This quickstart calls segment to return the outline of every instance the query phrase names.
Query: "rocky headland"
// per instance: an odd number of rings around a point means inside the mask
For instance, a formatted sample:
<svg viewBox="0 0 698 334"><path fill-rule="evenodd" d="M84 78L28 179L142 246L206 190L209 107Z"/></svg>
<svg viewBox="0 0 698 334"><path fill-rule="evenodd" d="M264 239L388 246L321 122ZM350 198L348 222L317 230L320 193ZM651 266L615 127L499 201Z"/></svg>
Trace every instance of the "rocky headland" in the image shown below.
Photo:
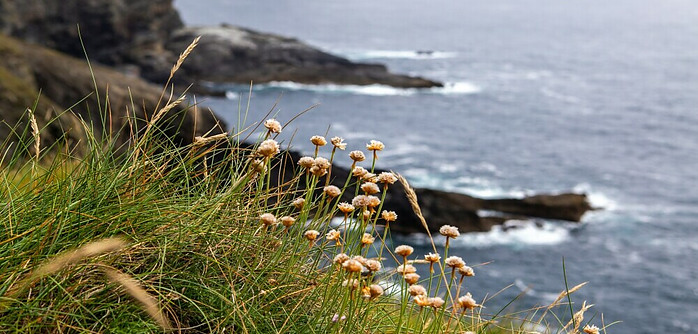
<svg viewBox="0 0 698 334"><path fill-rule="evenodd" d="M175 77L175 83L181 87L204 82L239 83L278 81L293 81L305 83L384 84L399 87L433 87L441 84L430 80L389 73L383 65L354 63L313 48L298 40L232 26L202 27L185 27L170 0L141 1L137 0L67 0L59 2L48 0L0 0L0 111L3 121L0 125L0 142L20 135L13 126L26 124L25 109L33 108L41 127L47 125L42 132L43 148L59 140L71 145L85 140L84 124L90 124L96 134L114 134L123 143L129 139L130 129L137 128L160 106L161 86L168 78L172 64L195 36L202 36L199 46L189 57ZM456 225L464 232L485 231L508 220L538 218L578 222L591 207L583 194L538 195L520 199L481 199L462 194L426 189L416 189L423 212L432 231L445 224ZM222 133L227 127L214 113L205 108L190 108L184 104L172 110L162 123L163 129L179 146L191 143L196 135ZM425 232L408 203L401 185L395 184L387 193L385 207L398 212L400 224L392 226L393 231L401 233ZM301 155L290 151L280 173L272 173L284 179L292 177L292 167ZM349 174L349 170L334 166L333 183L342 186ZM85 51L93 62L91 71L84 59ZM98 110L108 110L106 120ZM483 216L483 210L499 214Z"/></svg>

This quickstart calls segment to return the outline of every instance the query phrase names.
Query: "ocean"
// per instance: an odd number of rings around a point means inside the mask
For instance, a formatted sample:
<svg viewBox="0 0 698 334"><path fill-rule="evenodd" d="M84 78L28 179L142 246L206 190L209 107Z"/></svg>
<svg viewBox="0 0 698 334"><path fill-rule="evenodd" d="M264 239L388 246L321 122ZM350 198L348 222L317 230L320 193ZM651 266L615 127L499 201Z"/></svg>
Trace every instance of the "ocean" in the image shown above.
<svg viewBox="0 0 698 334"><path fill-rule="evenodd" d="M282 138L301 151L313 153L308 138L316 134L345 137L350 149L360 149L371 139L383 140L387 149L379 155L378 167L393 170L407 176L413 185L466 193L483 197L522 196L535 193L586 192L599 211L588 213L581 224L544 221L542 230L529 221L516 230L463 235L454 242L451 254L458 254L475 267L476 275L465 287L479 300L489 295L486 311L494 313L523 291L528 291L509 311L550 303L564 287L563 258L570 286L586 281L588 285L572 296L577 308L585 300L596 305L585 315L596 324L623 321L608 328L608 333L698 333L698 203L698 2L691 0L516 0L467 1L363 0L347 1L175 0L187 25L228 23L299 38L332 53L360 61L385 63L393 72L417 75L446 82L446 87L420 90L373 86L302 85L284 82L254 86L248 120L259 120L278 102L272 113L283 123L310 106L318 105L292 124ZM233 125L237 123L240 108L246 109L248 86L232 87L226 98L197 97ZM414 244L422 254L429 249L422 237L396 237L396 242ZM337 162L349 166L349 158Z"/></svg>

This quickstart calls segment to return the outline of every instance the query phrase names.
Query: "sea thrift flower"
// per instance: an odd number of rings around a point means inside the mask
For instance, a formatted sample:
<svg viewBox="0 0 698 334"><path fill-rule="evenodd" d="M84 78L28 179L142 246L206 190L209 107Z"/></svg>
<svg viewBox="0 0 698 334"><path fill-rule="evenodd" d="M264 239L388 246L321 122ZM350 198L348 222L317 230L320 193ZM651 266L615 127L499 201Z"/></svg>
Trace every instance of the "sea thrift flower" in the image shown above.
<svg viewBox="0 0 698 334"><path fill-rule="evenodd" d="M300 158L298 162L299 165L307 169L311 168L315 163L315 159L311 157L307 156Z"/></svg>
<svg viewBox="0 0 698 334"><path fill-rule="evenodd" d="M326 235L326 239L328 240L335 241L338 246L341 243L339 242L340 236L340 232L334 229L331 229Z"/></svg>
<svg viewBox="0 0 698 334"><path fill-rule="evenodd" d="M430 306L431 304L429 298L425 295L416 295L418 296L414 296L414 301L417 305L421 307Z"/></svg>
<svg viewBox="0 0 698 334"><path fill-rule="evenodd" d="M353 256L352 259L357 261L363 266L365 266L367 262L367 259L362 256L358 255L357 256Z"/></svg>
<svg viewBox="0 0 698 334"><path fill-rule="evenodd" d="M368 206L369 204L369 200L367 196L365 195L358 195L352 199L352 205L355 207L364 208Z"/></svg>
<svg viewBox="0 0 698 334"><path fill-rule="evenodd" d="M343 253L339 253L334 257L333 262L337 264L341 265L350 259L351 258L347 255Z"/></svg>
<svg viewBox="0 0 698 334"><path fill-rule="evenodd" d="M425 296L427 295L427 291L426 290L423 286L415 284L413 285L411 285L408 289L408 293L412 296L418 296L422 295Z"/></svg>
<svg viewBox="0 0 698 334"><path fill-rule="evenodd" d="M374 183L370 182L367 182L361 185L361 190L365 192L368 195L372 195L377 193L381 191L380 190L378 186Z"/></svg>
<svg viewBox="0 0 698 334"><path fill-rule="evenodd" d="M361 179L362 181L367 182L373 182L373 183L377 182L377 177L375 174L368 172L361 177Z"/></svg>
<svg viewBox="0 0 698 334"><path fill-rule="evenodd" d="M381 201L380 200L378 197L372 195L368 195L370 196L367 196L368 202L367 206L372 209L379 206Z"/></svg>
<svg viewBox="0 0 698 334"><path fill-rule="evenodd" d="M369 220L372 214L371 211L367 210L364 210L363 212L363 216L364 220Z"/></svg>
<svg viewBox="0 0 698 334"><path fill-rule="evenodd" d="M352 151L349 153L349 157L355 162L360 162L365 160L365 156L363 152L361 151Z"/></svg>
<svg viewBox="0 0 698 334"><path fill-rule="evenodd" d="M363 177L364 175L368 173L368 171L364 168L360 166L356 166L352 171L352 175L359 178Z"/></svg>
<svg viewBox="0 0 698 334"><path fill-rule="evenodd" d="M383 143L379 141L373 140L371 140L366 146L366 148L370 151L378 151L382 151L384 148L385 147Z"/></svg>
<svg viewBox="0 0 698 334"><path fill-rule="evenodd" d="M356 279L347 279L343 281L342 286L347 287L354 289L358 288L359 284L359 281Z"/></svg>
<svg viewBox="0 0 698 334"><path fill-rule="evenodd" d="M331 166L331 164L328 159L327 159L323 157L316 157L314 161L314 166L316 166L321 169L329 169Z"/></svg>
<svg viewBox="0 0 698 334"><path fill-rule="evenodd" d="M355 209L354 206L348 203L344 202L338 204L338 209L345 214L347 214L351 212Z"/></svg>
<svg viewBox="0 0 698 334"><path fill-rule="evenodd" d="M411 273L409 274L405 274L404 276L404 280L410 285L416 284L419 281L420 277L421 276L415 273Z"/></svg>
<svg viewBox="0 0 698 334"><path fill-rule="evenodd" d="M326 175L328 173L327 169L323 169L318 167L319 166L312 166L309 171L312 174L319 177Z"/></svg>
<svg viewBox="0 0 698 334"><path fill-rule="evenodd" d="M390 211L384 210L381 214L381 216L385 221L390 222L396 221L397 217L397 215L394 211Z"/></svg>
<svg viewBox="0 0 698 334"><path fill-rule="evenodd" d="M587 325L583 328L583 332L587 334L599 334L599 329L597 326L593 325Z"/></svg>
<svg viewBox="0 0 698 334"><path fill-rule="evenodd" d="M264 122L264 127L267 128L270 133L280 133L282 128L281 123L274 119L269 119Z"/></svg>
<svg viewBox="0 0 698 334"><path fill-rule="evenodd" d="M265 171L265 167L266 165L264 161L259 159L254 159L251 163L251 167L253 171L261 174L262 173Z"/></svg>
<svg viewBox="0 0 698 334"><path fill-rule="evenodd" d="M305 203L305 199L300 197L298 198L296 198L292 203L293 205L296 209L301 210L303 207Z"/></svg>
<svg viewBox="0 0 698 334"><path fill-rule="evenodd" d="M340 195L341 194L341 190L337 187L333 185L331 185L323 188L324 193L331 199L336 197Z"/></svg>
<svg viewBox="0 0 698 334"><path fill-rule="evenodd" d="M372 244L375 240L375 238L368 233L364 233L361 239L362 246L364 246Z"/></svg>
<svg viewBox="0 0 698 334"><path fill-rule="evenodd" d="M467 266L459 267L458 266L458 271L462 276L466 277L470 277L475 276L473 268L470 267L466 265Z"/></svg>
<svg viewBox="0 0 698 334"><path fill-rule="evenodd" d="M343 138L339 137L334 137L330 139L333 146L341 150L345 150L347 145L347 144L343 142Z"/></svg>
<svg viewBox="0 0 698 334"><path fill-rule="evenodd" d="M455 269L456 268L460 268L465 266L466 264L461 257L455 256L449 256L445 261L446 265Z"/></svg>
<svg viewBox="0 0 698 334"><path fill-rule="evenodd" d="M462 296L457 299L457 303L460 308L467 309L473 309L479 306L476 302L472 297L472 296L469 292L465 294L467 295Z"/></svg>
<svg viewBox="0 0 698 334"><path fill-rule="evenodd" d="M376 284L373 284L369 286L370 291L371 299L374 299L382 295L383 295L384 291L382 287L380 285Z"/></svg>
<svg viewBox="0 0 698 334"><path fill-rule="evenodd" d="M262 224L266 227L267 227L276 223L277 219L276 218L273 214L269 213L265 213L260 216L260 220Z"/></svg>
<svg viewBox="0 0 698 334"><path fill-rule="evenodd" d="M358 261L354 259L350 259L341 264L345 270L349 272L360 272L364 269L363 268L362 264Z"/></svg>
<svg viewBox="0 0 698 334"><path fill-rule="evenodd" d="M323 136L315 135L310 138L311 143L317 146L323 146L327 144L327 142L325 138Z"/></svg>
<svg viewBox="0 0 698 334"><path fill-rule="evenodd" d="M312 242L316 240L320 233L316 230L309 230L304 233L304 237L308 240Z"/></svg>
<svg viewBox="0 0 698 334"><path fill-rule="evenodd" d="M428 253L430 254L424 255L425 260L431 263L434 263L439 261L441 257L440 256L438 253Z"/></svg>
<svg viewBox="0 0 698 334"><path fill-rule="evenodd" d="M257 154L268 158L271 157L280 152L280 149L278 144L275 140L271 139L267 139L260 144L257 149Z"/></svg>
<svg viewBox="0 0 698 334"><path fill-rule="evenodd" d="M366 260L365 266L368 270L372 272L376 272L380 270L382 266L380 262L376 260Z"/></svg>
<svg viewBox="0 0 698 334"><path fill-rule="evenodd" d="M293 217L288 216L284 216L280 218L281 223L287 228L288 228L294 224L295 220Z"/></svg>
<svg viewBox="0 0 698 334"><path fill-rule="evenodd" d="M408 264L406 265L402 264L404 265L400 265L396 268L396 272L401 275L416 273L416 268L412 265Z"/></svg>
<svg viewBox="0 0 698 334"><path fill-rule="evenodd" d="M434 308L439 308L444 305L445 301L442 298L438 297L428 298L429 306L430 306Z"/></svg>
<svg viewBox="0 0 698 334"><path fill-rule="evenodd" d="M391 172L383 172L379 174L377 178L379 183L383 183L387 186L389 184L393 184L397 181L397 177Z"/></svg>
<svg viewBox="0 0 698 334"><path fill-rule="evenodd" d="M406 245L401 245L397 247L396 246L395 253L403 257L407 257L413 253L414 249L413 247Z"/></svg>
<svg viewBox="0 0 698 334"><path fill-rule="evenodd" d="M457 228L453 226L447 225L445 225L441 227L439 231L442 235L447 237L448 238L457 238L460 234Z"/></svg>
<svg viewBox="0 0 698 334"><path fill-rule="evenodd" d="M365 287L361 289L361 297L365 299L367 299L371 298L370 289L368 286L365 286Z"/></svg>

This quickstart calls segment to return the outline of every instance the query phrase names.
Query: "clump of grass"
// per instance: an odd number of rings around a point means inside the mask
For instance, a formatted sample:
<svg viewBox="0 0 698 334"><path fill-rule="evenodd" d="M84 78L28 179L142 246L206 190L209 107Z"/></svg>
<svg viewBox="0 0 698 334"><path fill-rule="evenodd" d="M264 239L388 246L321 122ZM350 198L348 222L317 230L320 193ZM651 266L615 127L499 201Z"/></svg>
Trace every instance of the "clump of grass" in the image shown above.
<svg viewBox="0 0 698 334"><path fill-rule="evenodd" d="M334 156L348 146L340 137L331 138L331 150L323 136L313 136L314 155L302 158L289 181L271 181L274 169L287 162L274 136L284 129L274 118L263 122L266 130L250 148L238 145L246 136L244 127L230 131L235 135L217 134L197 137L189 147L173 147L156 123L162 114L185 101L182 96L167 104L149 120L146 129L123 154L110 151L114 143L88 135L85 155L75 156L68 151L39 155L39 147L28 161L19 153L4 163L0 193L2 233L0 237L0 328L18 332L138 332L343 333L484 333L579 332L586 305L566 318L553 312L569 304L560 302L582 286L566 289L553 304L515 314L485 313L486 300L463 284L476 274L460 257L449 255L449 240L459 237L457 228L445 226L440 232L447 237L442 255L430 235L433 252L417 255L409 244L392 249L389 224L401 223L398 216L383 205L387 191L398 179L407 191L405 195L428 232L416 195L405 178L395 173L374 174L378 153L386 148L379 140L367 144L370 162L362 150L352 151L351 175L342 188L330 185ZM422 266L430 269L424 278L415 272ZM595 329L588 322L582 330L589 334ZM351 194L352 203L342 202L343 194ZM33 138L38 138L40 130L32 128ZM182 55L192 52L195 42ZM180 58L171 74L182 64ZM46 166L34 173L36 165Z"/></svg>

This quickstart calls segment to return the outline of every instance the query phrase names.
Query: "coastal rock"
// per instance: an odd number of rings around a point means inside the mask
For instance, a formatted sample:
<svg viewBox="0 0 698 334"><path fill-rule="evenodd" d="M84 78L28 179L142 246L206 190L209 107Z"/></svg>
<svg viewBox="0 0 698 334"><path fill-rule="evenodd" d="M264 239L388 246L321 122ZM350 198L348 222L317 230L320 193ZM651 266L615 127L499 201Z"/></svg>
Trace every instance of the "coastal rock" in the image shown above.
<svg viewBox="0 0 698 334"><path fill-rule="evenodd" d="M194 90L212 92L197 84L203 82L248 84L275 81L292 81L311 84L330 83L362 85L381 84L399 87L434 87L442 84L431 80L389 73L384 65L357 63L321 51L295 39L229 26L185 28L171 0L0 0L0 32L52 48L82 59L86 54L95 62L119 68L121 71L139 75L149 81L162 84L167 80L171 66L196 36L202 35L201 45L175 79L185 87L195 83Z"/></svg>

